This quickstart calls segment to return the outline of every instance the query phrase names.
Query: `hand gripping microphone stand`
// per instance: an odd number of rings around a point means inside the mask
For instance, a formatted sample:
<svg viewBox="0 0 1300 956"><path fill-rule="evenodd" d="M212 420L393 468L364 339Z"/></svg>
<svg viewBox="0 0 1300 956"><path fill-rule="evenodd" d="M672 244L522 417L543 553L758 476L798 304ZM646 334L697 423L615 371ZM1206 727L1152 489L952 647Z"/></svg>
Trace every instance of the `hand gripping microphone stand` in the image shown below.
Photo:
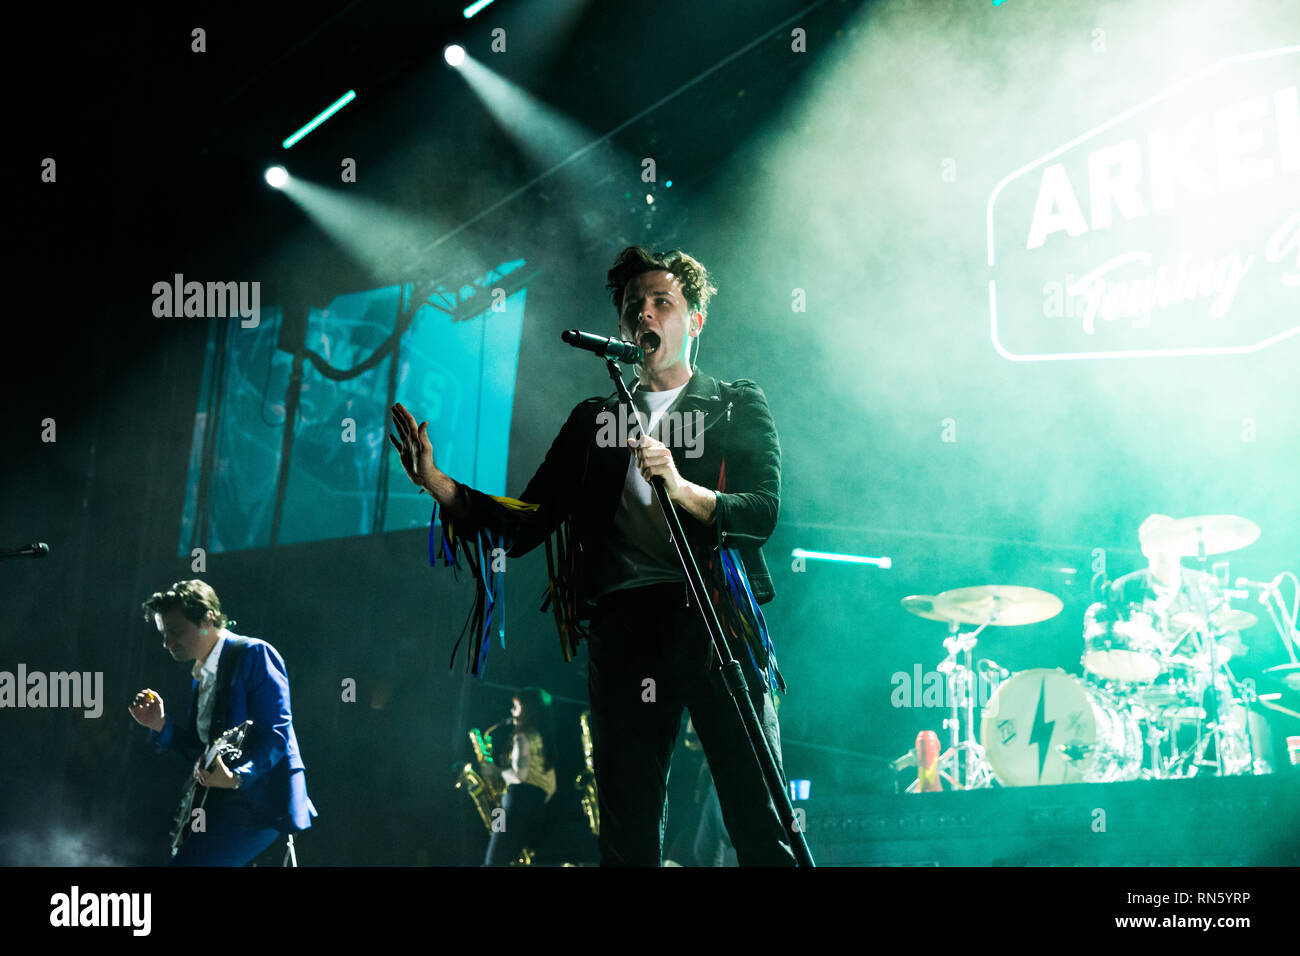
<svg viewBox="0 0 1300 956"><path fill-rule="evenodd" d="M772 801L790 838L791 847L800 866L815 866L801 826L797 823L775 760L760 726L741 666L734 654L706 591L702 577L688 544L677 513L669 499L661 476L653 476L650 482L668 526L669 532L689 586L721 667L724 684L737 710ZM606 357L608 372L618 391L620 399L631 410L638 432L645 433L638 410L635 406L615 359Z"/></svg>

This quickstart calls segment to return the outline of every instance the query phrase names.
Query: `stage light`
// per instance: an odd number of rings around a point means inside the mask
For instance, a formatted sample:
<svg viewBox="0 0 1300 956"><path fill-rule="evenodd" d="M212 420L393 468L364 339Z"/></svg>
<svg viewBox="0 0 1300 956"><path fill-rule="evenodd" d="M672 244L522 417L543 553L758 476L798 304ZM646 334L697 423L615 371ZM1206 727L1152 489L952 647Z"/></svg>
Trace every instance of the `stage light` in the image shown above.
<svg viewBox="0 0 1300 956"><path fill-rule="evenodd" d="M463 14L464 18L469 19L491 4L494 0L479 0L464 9Z"/></svg>
<svg viewBox="0 0 1300 956"><path fill-rule="evenodd" d="M456 67L460 66L464 62L466 54L464 50L460 45L453 44L448 46L444 49L444 57L449 66Z"/></svg>
<svg viewBox="0 0 1300 956"><path fill-rule="evenodd" d="M265 173L265 178L268 184L274 188L280 189L288 182L289 175L283 166L277 165L268 168Z"/></svg>
<svg viewBox="0 0 1300 956"><path fill-rule="evenodd" d="M354 90L350 90L324 110L303 127L281 143L284 149L290 148L345 105L357 97Z"/></svg>
<svg viewBox="0 0 1300 956"><path fill-rule="evenodd" d="M648 193L645 197L645 202L646 200L647 205L653 205L654 201L653 195Z"/></svg>
<svg viewBox="0 0 1300 956"><path fill-rule="evenodd" d="M874 557L813 551L797 548L792 551L792 557L808 560L818 560L822 561L873 565L882 569L888 569L892 567L892 560L888 557Z"/></svg>
<svg viewBox="0 0 1300 956"><path fill-rule="evenodd" d="M807 779L791 779L789 783L790 796L792 801L806 800L810 799L811 781Z"/></svg>

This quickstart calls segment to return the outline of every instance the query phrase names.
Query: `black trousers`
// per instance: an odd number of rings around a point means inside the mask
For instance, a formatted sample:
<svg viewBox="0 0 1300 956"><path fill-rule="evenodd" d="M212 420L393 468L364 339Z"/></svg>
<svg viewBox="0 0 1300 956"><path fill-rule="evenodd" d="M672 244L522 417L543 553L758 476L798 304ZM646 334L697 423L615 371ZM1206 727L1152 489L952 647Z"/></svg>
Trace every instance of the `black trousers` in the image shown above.
<svg viewBox="0 0 1300 956"><path fill-rule="evenodd" d="M493 832L485 857L485 866L507 866L518 857L526 846L536 852L539 838L543 833L545 825L546 792L539 787L529 784L513 784L508 786L502 798L505 829Z"/></svg>
<svg viewBox="0 0 1300 956"><path fill-rule="evenodd" d="M605 597L599 603L590 628L589 688L594 759L600 816L600 846L602 865L660 866L666 814L666 787L672 755L684 708L689 711L713 773L723 816L741 866L795 866L791 844L763 781L735 707L720 681L711 644L696 607L687 605L685 583L621 590ZM772 698L749 663L745 648L736 648L759 720L781 771L779 730Z"/></svg>

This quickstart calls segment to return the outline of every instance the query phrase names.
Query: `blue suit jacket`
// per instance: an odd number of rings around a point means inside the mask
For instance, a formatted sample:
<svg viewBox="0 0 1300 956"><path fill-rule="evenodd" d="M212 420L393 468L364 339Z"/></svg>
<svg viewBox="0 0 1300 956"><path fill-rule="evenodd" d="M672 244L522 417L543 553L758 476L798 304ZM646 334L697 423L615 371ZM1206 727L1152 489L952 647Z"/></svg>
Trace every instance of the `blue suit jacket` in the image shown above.
<svg viewBox="0 0 1300 956"><path fill-rule="evenodd" d="M266 825L287 833L309 828L316 811L305 790L305 772L292 722L289 685L284 661L275 648L263 640L230 634L222 649L218 662L217 681L210 734L213 738L249 718L254 723L244 743L242 762L230 769L241 778L239 791L227 791L232 812L238 808ZM156 746L176 752L189 761L197 760L208 743L199 740L197 728L198 681L194 680L184 719L169 715L161 733L150 732Z"/></svg>

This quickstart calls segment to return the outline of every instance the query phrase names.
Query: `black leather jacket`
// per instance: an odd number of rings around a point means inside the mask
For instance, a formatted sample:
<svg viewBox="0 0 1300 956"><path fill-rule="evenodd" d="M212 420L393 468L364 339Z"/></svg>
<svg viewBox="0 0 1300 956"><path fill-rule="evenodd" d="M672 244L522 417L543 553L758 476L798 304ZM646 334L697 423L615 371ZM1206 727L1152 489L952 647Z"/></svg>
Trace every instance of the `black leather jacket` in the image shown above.
<svg viewBox="0 0 1300 956"><path fill-rule="evenodd" d="M760 549L776 527L780 493L780 449L776 429L763 391L752 381L721 382L695 369L673 410L688 414L703 412L702 430L697 435L699 455L691 458L679 447L672 447L674 462L682 478L718 492L714 524L706 527L681 508L676 508L702 571L718 548L737 547L757 603L767 603L774 595L771 577ZM519 500L541 506L533 513L522 513L464 485L459 486L468 503L470 523L510 540L509 557L522 556L546 539L562 521L570 520L578 554L577 592L585 600L591 593L590 566L598 558L613 527L631 453L626 447L602 447L598 416L603 410L618 414L617 396L587 399L575 407Z"/></svg>

